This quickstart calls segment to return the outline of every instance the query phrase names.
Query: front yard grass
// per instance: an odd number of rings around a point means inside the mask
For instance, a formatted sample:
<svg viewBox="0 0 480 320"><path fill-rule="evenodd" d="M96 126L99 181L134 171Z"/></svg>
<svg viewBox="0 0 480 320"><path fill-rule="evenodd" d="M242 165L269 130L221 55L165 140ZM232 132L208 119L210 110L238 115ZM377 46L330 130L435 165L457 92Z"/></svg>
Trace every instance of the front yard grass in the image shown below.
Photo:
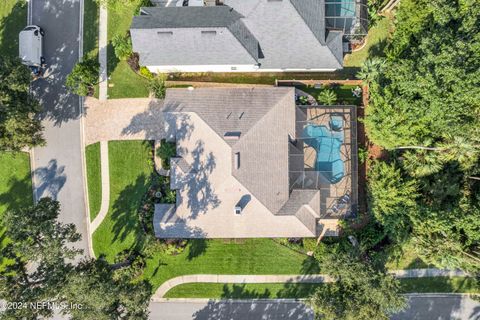
<svg viewBox="0 0 480 320"><path fill-rule="evenodd" d="M93 221L98 214L101 206L102 196L101 171L100 144L101 143L95 143L85 147L87 168L87 172L88 194L89 202L90 220Z"/></svg>
<svg viewBox="0 0 480 320"><path fill-rule="evenodd" d="M152 156L152 151L153 147L151 141L110 141L108 145L109 149L110 191L110 202L108 214L97 230L93 233L93 249L98 258L102 253L109 262L113 262L116 255L124 250L132 248L142 240L142 232L137 212L141 199L147 190L148 186L148 181L153 171Z"/></svg>
<svg viewBox="0 0 480 320"><path fill-rule="evenodd" d="M129 29L133 16L137 13L139 6L144 6L149 4L144 0L134 0L127 4L109 9L108 16L108 41L109 45L107 49L108 61L108 71L109 79L108 96L110 99L123 98L148 97L149 91L147 88L148 81L144 78L136 74L125 61L119 61L115 56L113 47L110 43L116 34L124 36Z"/></svg>
<svg viewBox="0 0 480 320"><path fill-rule="evenodd" d="M18 152L20 153L0 152L0 221L3 214L8 210L14 210L22 207L31 206L33 203L33 199L31 179L30 168L30 161L28 153ZM5 237L3 228L0 224L0 250L10 241ZM5 259L4 260L0 254L0 271L11 261Z"/></svg>
<svg viewBox="0 0 480 320"><path fill-rule="evenodd" d="M206 283L191 283L177 286L173 288L166 293L165 298L216 298L239 299L294 298L300 299L309 297L315 290L319 286L324 284L274 284L270 283L258 284L228 284ZM448 278L444 277L437 277L433 278L426 278L404 279L400 279L401 293L480 293L480 286L478 280L473 278L457 277Z"/></svg>
<svg viewBox="0 0 480 320"><path fill-rule="evenodd" d="M24 0L2 0L0 3L0 55L5 56L18 56L18 33L26 26L27 18L27 2Z"/></svg>
<svg viewBox="0 0 480 320"><path fill-rule="evenodd" d="M199 239L189 241L185 249L180 253L173 255L161 250L155 251L146 261L146 267L142 277L150 282L154 290L168 279L182 275L203 273L224 274L285 274L314 273L318 270L310 257L296 252L269 239L248 239L239 241L223 240L207 240ZM127 249L142 247L146 236L141 226L137 212L143 196L148 188L149 178L153 172L153 147L150 142L136 141L114 141L109 143L109 159L111 183L110 208L107 216L93 236L93 245L96 256L105 255L108 262L113 263L117 254Z"/></svg>

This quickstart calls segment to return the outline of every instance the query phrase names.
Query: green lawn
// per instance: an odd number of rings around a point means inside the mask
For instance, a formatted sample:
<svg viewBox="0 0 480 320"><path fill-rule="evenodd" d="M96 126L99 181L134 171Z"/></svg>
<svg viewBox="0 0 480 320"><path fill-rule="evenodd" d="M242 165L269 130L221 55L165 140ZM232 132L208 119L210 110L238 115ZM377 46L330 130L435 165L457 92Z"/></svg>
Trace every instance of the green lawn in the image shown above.
<svg viewBox="0 0 480 320"><path fill-rule="evenodd" d="M98 54L99 19L99 6L95 0L84 0L84 20L83 43L83 47L84 55L93 56L97 56Z"/></svg>
<svg viewBox="0 0 480 320"><path fill-rule="evenodd" d="M227 284L205 283L194 283L192 284L185 284L177 286L168 291L165 297L168 298L227 298L236 299L267 298L307 298L320 284ZM480 286L477 279L471 278L465 278L461 277L445 278L439 277L435 278L400 279L402 292L407 293L480 293Z"/></svg>
<svg viewBox="0 0 480 320"><path fill-rule="evenodd" d="M93 235L93 245L94 251L97 257L101 254L105 254L108 261L113 262L116 254L126 249L134 247L142 237L137 211L142 197L146 192L148 185L148 180L153 171L152 157L153 147L152 143L147 141L110 141L109 146L110 191L110 203L108 215Z"/></svg>
<svg viewBox="0 0 480 320"><path fill-rule="evenodd" d="M18 56L18 34L25 27L27 20L27 5L25 0L0 0L0 55Z"/></svg>
<svg viewBox="0 0 480 320"><path fill-rule="evenodd" d="M361 105L362 101L362 98L353 97L352 90L358 86L348 85L340 85L332 90L337 94L338 101L337 102L341 104L346 103L344 104ZM310 94L316 99L318 95L323 89L315 89L314 87L300 86L298 88Z"/></svg>
<svg viewBox="0 0 480 320"><path fill-rule="evenodd" d="M382 56L384 52L382 52L387 40L390 31L393 27L393 18L389 17L384 17L378 21L376 25L369 30L367 38L367 42L365 46L360 50L346 55L344 61L344 67L361 67L366 59L371 56Z"/></svg>
<svg viewBox="0 0 480 320"><path fill-rule="evenodd" d="M90 218L92 222L99 212L101 204L102 189L101 180L101 172L100 149L100 143L96 143L87 146L85 150L86 155L87 171L88 193L89 200Z"/></svg>
<svg viewBox="0 0 480 320"><path fill-rule="evenodd" d="M30 161L28 153L21 153L0 152L0 218L7 210L16 209L26 206L32 205L33 199L30 169ZM0 225L0 250L9 240L4 236L4 232ZM0 254L0 271L9 261L2 259Z"/></svg>
<svg viewBox="0 0 480 320"><path fill-rule="evenodd" d="M114 36L118 34L125 35L129 29L133 16L137 13L139 6L145 5L146 0L132 0L131 4L125 5L111 9L109 7L108 22L108 37L109 45L107 49L108 59L108 67L109 81L108 96L112 99L118 98L139 97L148 97L149 93L147 86L148 81L134 72L125 61L120 61L115 57L112 45L110 43Z"/></svg>

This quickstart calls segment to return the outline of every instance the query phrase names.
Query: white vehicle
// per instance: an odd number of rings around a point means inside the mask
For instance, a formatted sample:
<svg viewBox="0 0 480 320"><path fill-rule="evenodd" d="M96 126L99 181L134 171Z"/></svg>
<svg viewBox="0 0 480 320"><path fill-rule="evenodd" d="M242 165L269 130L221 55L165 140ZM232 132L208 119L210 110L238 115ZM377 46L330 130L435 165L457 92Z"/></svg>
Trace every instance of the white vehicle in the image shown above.
<svg viewBox="0 0 480 320"><path fill-rule="evenodd" d="M44 67L45 61L43 54L43 43L44 31L39 26L33 25L29 25L22 30L19 35L19 56L23 63L31 68L34 74L38 74L41 72L41 68Z"/></svg>
<svg viewBox="0 0 480 320"><path fill-rule="evenodd" d="M186 6L195 7L204 6L204 0L179 0L176 2L176 6L179 7Z"/></svg>

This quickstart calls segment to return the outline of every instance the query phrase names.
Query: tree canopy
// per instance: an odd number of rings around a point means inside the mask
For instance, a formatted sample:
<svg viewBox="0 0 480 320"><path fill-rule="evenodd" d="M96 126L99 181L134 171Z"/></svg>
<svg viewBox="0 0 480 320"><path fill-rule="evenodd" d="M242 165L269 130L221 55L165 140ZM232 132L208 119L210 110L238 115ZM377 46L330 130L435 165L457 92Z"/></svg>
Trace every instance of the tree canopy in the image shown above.
<svg viewBox="0 0 480 320"><path fill-rule="evenodd" d="M396 15L395 30L386 48L384 59L375 59L366 63L359 75L369 85L370 103L366 111L365 124L370 140L390 151L389 163L376 162L372 164L369 179L369 209L377 222L384 227L391 241L398 242L406 235L412 238L416 252L424 261L440 267L459 268L478 272L480 268L480 190L480 167L480 9L478 1L470 0L449 1L445 0L402 0Z"/></svg>
<svg viewBox="0 0 480 320"><path fill-rule="evenodd" d="M9 150L18 151L25 147L32 147L43 144L42 130L43 128L40 121L34 117L41 109L40 104L32 95L29 88L31 79L31 75L30 71L26 66L22 65L19 59L6 56L0 56L0 150Z"/></svg>
<svg viewBox="0 0 480 320"><path fill-rule="evenodd" d="M366 262L360 260L359 256L345 251L337 246L332 245L327 248L320 246L316 254L319 259L322 273L328 274L335 281L318 287L309 300L309 302L318 317L325 320L388 319L391 314L401 311L406 305L405 298L399 294L399 282L394 277L374 268Z"/></svg>
<svg viewBox="0 0 480 320"><path fill-rule="evenodd" d="M93 90L93 86L99 82L99 70L100 66L99 63L95 57L91 57L77 63L74 67L72 71L67 77L66 82L66 86L74 93L81 96L86 96Z"/></svg>
<svg viewBox="0 0 480 320"><path fill-rule="evenodd" d="M2 256L13 259L14 263L8 266L0 274L0 299L8 301L21 301L27 303L55 303L59 306L67 306L59 311L76 319L148 319L148 306L151 289L147 283L130 278L109 265L101 258L97 260L82 260L78 263L74 263L81 251L74 248L74 244L81 238L73 224L64 224L57 221L60 210L58 202L48 198L44 198L30 208L7 212L4 219L5 235L12 240L1 252ZM11 309L0 312L0 319L33 319L52 316L52 308L27 308ZM79 307L69 307L75 305Z"/></svg>

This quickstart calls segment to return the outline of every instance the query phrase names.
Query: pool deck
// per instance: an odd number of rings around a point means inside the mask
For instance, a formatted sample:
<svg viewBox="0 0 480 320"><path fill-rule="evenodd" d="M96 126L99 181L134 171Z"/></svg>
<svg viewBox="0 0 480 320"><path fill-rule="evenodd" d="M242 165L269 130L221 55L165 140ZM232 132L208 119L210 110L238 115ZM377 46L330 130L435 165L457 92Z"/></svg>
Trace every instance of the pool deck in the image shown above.
<svg viewBox="0 0 480 320"><path fill-rule="evenodd" d="M352 131L356 129L354 115L350 106L327 107L310 106L303 109L306 114L306 124L330 127L329 123L331 116L340 115L344 118L343 138L343 142L340 148L340 155L341 159L344 163L344 177L339 181L335 183L322 183L321 190L323 190L322 195L322 206L326 212L325 218L342 218L349 210L350 206L339 206L342 208L334 208L340 198L347 194L357 196L353 187L356 180L352 169L356 168L357 157L352 156L356 151L356 146L352 143L357 133ZM303 142L304 164L304 170L307 172L315 172L315 165L317 157L317 150Z"/></svg>

